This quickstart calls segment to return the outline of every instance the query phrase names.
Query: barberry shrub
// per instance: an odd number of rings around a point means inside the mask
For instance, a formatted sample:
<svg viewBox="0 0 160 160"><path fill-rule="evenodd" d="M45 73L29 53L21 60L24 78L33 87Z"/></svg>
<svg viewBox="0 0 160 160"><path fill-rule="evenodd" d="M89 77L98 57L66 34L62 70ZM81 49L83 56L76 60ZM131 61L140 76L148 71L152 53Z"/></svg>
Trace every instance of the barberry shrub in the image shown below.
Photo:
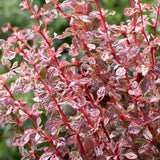
<svg viewBox="0 0 160 160"><path fill-rule="evenodd" d="M158 50L160 43L160 39L157 33L157 28L159 24L160 0L158 6L153 6L150 4L143 4L138 0L130 0L131 4L131 8L124 8L124 14L130 18L126 23L122 22L118 25L111 25L106 22L106 17L116 14L100 7L99 0L82 1L70 0L66 0L61 3L56 0L46 0L46 4L41 8L35 5L32 5L32 1L26 0L20 3L21 7L30 11L36 22L31 29L20 30L16 27L12 27L9 23L7 27L1 28L5 33L9 28L13 31L12 35L6 40L1 40L0 46L3 54L1 60L2 64L8 68L8 72L0 75L0 125L2 126L12 122L15 135L11 144L15 147L19 147L19 150L22 155L22 160L40 159L41 160L64 160L68 159L73 160L119 160L134 159L139 160L160 159L160 58ZM54 20L59 17L68 19L69 27L60 35L50 35L47 25L52 22L54 28ZM56 50L54 45L55 41L67 38L65 37L72 37L71 44L63 43ZM17 54L24 58L21 62L14 61ZM155 14L154 18L148 17L149 13ZM149 33L148 28L153 28L153 33ZM26 97L32 100L27 102Z"/></svg>

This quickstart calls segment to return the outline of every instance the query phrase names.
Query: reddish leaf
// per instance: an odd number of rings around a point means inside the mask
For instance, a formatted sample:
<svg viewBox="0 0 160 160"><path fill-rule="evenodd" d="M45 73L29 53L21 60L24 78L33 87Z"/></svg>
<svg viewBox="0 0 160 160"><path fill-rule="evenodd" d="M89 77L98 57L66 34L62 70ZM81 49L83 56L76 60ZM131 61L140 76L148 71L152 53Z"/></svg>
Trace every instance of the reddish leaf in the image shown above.
<svg viewBox="0 0 160 160"><path fill-rule="evenodd" d="M45 10L50 10L54 8L52 5L48 4L44 4L43 7Z"/></svg>
<svg viewBox="0 0 160 160"><path fill-rule="evenodd" d="M87 1L86 8L86 12L88 15L91 11L92 13L93 7L92 3L88 2Z"/></svg>
<svg viewBox="0 0 160 160"><path fill-rule="evenodd" d="M147 92L147 90L148 92L151 86L151 78L148 76L144 78L143 79L140 83L140 86L143 94L146 94Z"/></svg>
<svg viewBox="0 0 160 160"><path fill-rule="evenodd" d="M94 138L90 136L86 136L88 137L85 137L84 142L84 147L87 153L87 154L91 154L93 151L96 145L96 142Z"/></svg>
<svg viewBox="0 0 160 160"><path fill-rule="evenodd" d="M75 48L79 48L81 43L80 44L80 40L75 37L72 39L72 43L74 47Z"/></svg>
<svg viewBox="0 0 160 160"><path fill-rule="evenodd" d="M61 117L57 115L58 116L55 116L51 119L50 119L47 121L45 126L46 130L51 131L53 131L57 124L58 125L62 123Z"/></svg>
<svg viewBox="0 0 160 160"><path fill-rule="evenodd" d="M156 58L156 62L154 66L154 72L159 78L160 76L160 56Z"/></svg>

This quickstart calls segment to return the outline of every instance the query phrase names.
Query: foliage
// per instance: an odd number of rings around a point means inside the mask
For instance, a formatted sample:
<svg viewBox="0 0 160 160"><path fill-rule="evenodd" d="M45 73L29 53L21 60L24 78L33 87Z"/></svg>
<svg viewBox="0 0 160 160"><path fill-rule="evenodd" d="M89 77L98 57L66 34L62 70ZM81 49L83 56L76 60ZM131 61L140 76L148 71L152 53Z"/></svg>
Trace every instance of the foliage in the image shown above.
<svg viewBox="0 0 160 160"><path fill-rule="evenodd" d="M20 3L22 10L27 9L32 13L31 18L35 19L37 25L32 25L32 29L26 29L20 30L16 27L12 27L9 23L7 27L2 28L3 32L10 30L14 33L6 40L0 39L0 46L3 54L1 60L2 64L8 68L8 72L0 75L0 125L4 126L9 123L13 124L15 134L13 140L12 145L19 148L23 160L32 159L48 160L69 159L73 160L88 159L104 160L107 159L117 160L134 159L142 160L154 158L159 160L160 156L160 92L160 57L158 53L160 42L156 27L160 24L158 19L160 8L160 0L157 7L150 4L140 3L140 0L135 1L131 0L131 8L124 8L124 15L131 18L125 22L121 22L120 25L112 24L107 23L106 18L116 14L100 7L99 0L90 0L89 2L72 0L68 0L61 2L57 0L46 0L46 4L40 7L27 0ZM52 37L48 29L49 22L54 22L59 17L66 19L70 23L62 34L55 33ZM65 39L67 36L72 38L71 45L67 43L63 43L56 49L54 45L56 41ZM19 54L24 59L19 63L14 59ZM148 32L148 25L153 29L153 34ZM148 18L149 13L154 14L154 18ZM26 98L27 94L29 99L32 99L28 105Z"/></svg>

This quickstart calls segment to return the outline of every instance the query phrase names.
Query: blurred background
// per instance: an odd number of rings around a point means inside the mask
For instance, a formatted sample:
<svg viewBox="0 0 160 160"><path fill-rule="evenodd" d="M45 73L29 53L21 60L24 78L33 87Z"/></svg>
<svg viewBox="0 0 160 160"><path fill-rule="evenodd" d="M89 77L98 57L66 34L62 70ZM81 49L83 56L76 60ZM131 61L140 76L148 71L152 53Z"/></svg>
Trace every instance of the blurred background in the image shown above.
<svg viewBox="0 0 160 160"><path fill-rule="evenodd" d="M32 25L36 23L34 19L30 19L31 13L27 10L20 10L19 3L23 1L21 0L1 0L0 5L0 28L5 27L7 26L7 22L8 22L13 26L19 27L21 29L27 29L32 28ZM11 139L13 138L14 134L12 128L13 127L9 124L3 127L0 127L0 160L19 160L21 159L21 155L19 153L18 148L12 147L12 143ZM124 14L124 8L126 8L130 7L130 0L100 0L100 3L101 7L106 8L110 11L116 11L116 15L107 17L107 20L109 24L118 24L122 21L126 21L129 17L125 17ZM65 29L68 25L68 21L66 19L58 18L53 22L49 23L50 36L51 34L52 36L55 31L57 34L61 34ZM0 39L4 39L6 40L8 36L10 36L11 32L3 33L0 29ZM44 3L45 5L45 0L33 0L33 3L39 5L37 6L42 7ZM142 3L147 3L158 4L158 0L141 0ZM4 73L8 70L0 64L0 74ZM61 44L63 40L58 40L55 44L55 48L56 48ZM68 42L66 43L70 43L71 39L69 38L65 40ZM22 57L16 57L20 62L21 58ZM150 18L154 15L150 14ZM152 32L152 28L150 28L150 32ZM63 2L63 0L58 1ZM1 56L1 51L0 53L0 58Z"/></svg>

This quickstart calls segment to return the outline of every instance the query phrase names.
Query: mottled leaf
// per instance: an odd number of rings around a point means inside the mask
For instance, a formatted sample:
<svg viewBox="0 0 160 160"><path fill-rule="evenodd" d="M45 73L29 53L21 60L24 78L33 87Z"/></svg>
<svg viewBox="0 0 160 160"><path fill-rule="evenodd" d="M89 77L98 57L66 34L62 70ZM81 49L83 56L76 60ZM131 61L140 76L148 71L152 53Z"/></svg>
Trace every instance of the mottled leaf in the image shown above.
<svg viewBox="0 0 160 160"><path fill-rule="evenodd" d="M92 12L93 8L93 7L92 3L88 2L87 1L86 7L86 11L88 15L90 12Z"/></svg>
<svg viewBox="0 0 160 160"><path fill-rule="evenodd" d="M160 56L156 58L156 62L154 66L154 72L159 78L160 76Z"/></svg>
<svg viewBox="0 0 160 160"><path fill-rule="evenodd" d="M94 138L90 136L86 136L88 137L85 137L84 142L84 147L87 153L90 154L92 153L96 145L96 142Z"/></svg>
<svg viewBox="0 0 160 160"><path fill-rule="evenodd" d="M16 137L18 136L14 137L12 141L12 145L15 147L20 146L22 142L21 139L21 137Z"/></svg>
<svg viewBox="0 0 160 160"><path fill-rule="evenodd" d="M98 99L99 98L103 98L105 96L106 90L104 86L103 86L99 88L97 92Z"/></svg>
<svg viewBox="0 0 160 160"><path fill-rule="evenodd" d="M101 58L103 61L107 61L109 58L109 53L111 52L104 50L101 54Z"/></svg>
<svg viewBox="0 0 160 160"><path fill-rule="evenodd" d="M56 126L57 125L61 123L62 123L61 117L57 115L58 116L55 116L51 119L50 119L47 121L45 126L46 130L50 131L54 131L53 130Z"/></svg>
<svg viewBox="0 0 160 160"><path fill-rule="evenodd" d="M46 152L42 154L40 158L40 160L49 160L49 159L53 154L53 152Z"/></svg>
<svg viewBox="0 0 160 160"><path fill-rule="evenodd" d="M79 55L79 51L76 49L72 49L72 47L69 51L69 55L74 56L78 56Z"/></svg>
<svg viewBox="0 0 160 160"><path fill-rule="evenodd" d="M159 152L159 151L155 145L150 145L150 147L154 154L158 154Z"/></svg>
<svg viewBox="0 0 160 160"><path fill-rule="evenodd" d="M134 14L135 12L135 8L125 8L124 12L125 16L130 16Z"/></svg>
<svg viewBox="0 0 160 160"><path fill-rule="evenodd" d="M90 117L97 117L101 114L100 113L99 109L93 108L91 108L88 113L89 113Z"/></svg>
<svg viewBox="0 0 160 160"><path fill-rule="evenodd" d="M146 127L143 132L143 136L148 140L151 140L153 136L152 135L148 128L149 127Z"/></svg>
<svg viewBox="0 0 160 160"><path fill-rule="evenodd" d="M130 47L130 48L127 55L128 59L128 60L136 56L140 50L141 49L137 46L134 46Z"/></svg>
<svg viewBox="0 0 160 160"><path fill-rule="evenodd" d="M139 154L141 154L147 151L147 150L149 146L148 142L147 144L144 145L139 148L139 151L138 149Z"/></svg>
<svg viewBox="0 0 160 160"><path fill-rule="evenodd" d="M128 132L131 134L138 134L140 131L140 126L133 122L131 122L128 128Z"/></svg>
<svg viewBox="0 0 160 160"><path fill-rule="evenodd" d="M126 73L126 69L123 67L119 67L116 71L116 75L119 76L124 76Z"/></svg>
<svg viewBox="0 0 160 160"><path fill-rule="evenodd" d="M70 159L73 160L83 160L78 151L71 151L69 154Z"/></svg>
<svg viewBox="0 0 160 160"><path fill-rule="evenodd" d="M78 17L84 22L87 23L91 23L92 22L89 16L85 15L82 15Z"/></svg>
<svg viewBox="0 0 160 160"><path fill-rule="evenodd" d="M130 153L123 154L126 158L131 159L137 159L137 155L132 152L128 152Z"/></svg>
<svg viewBox="0 0 160 160"><path fill-rule="evenodd" d="M140 85L140 86L143 94L148 93L146 92L150 89L151 83L151 78L148 76L142 79L144 80L141 80Z"/></svg>

